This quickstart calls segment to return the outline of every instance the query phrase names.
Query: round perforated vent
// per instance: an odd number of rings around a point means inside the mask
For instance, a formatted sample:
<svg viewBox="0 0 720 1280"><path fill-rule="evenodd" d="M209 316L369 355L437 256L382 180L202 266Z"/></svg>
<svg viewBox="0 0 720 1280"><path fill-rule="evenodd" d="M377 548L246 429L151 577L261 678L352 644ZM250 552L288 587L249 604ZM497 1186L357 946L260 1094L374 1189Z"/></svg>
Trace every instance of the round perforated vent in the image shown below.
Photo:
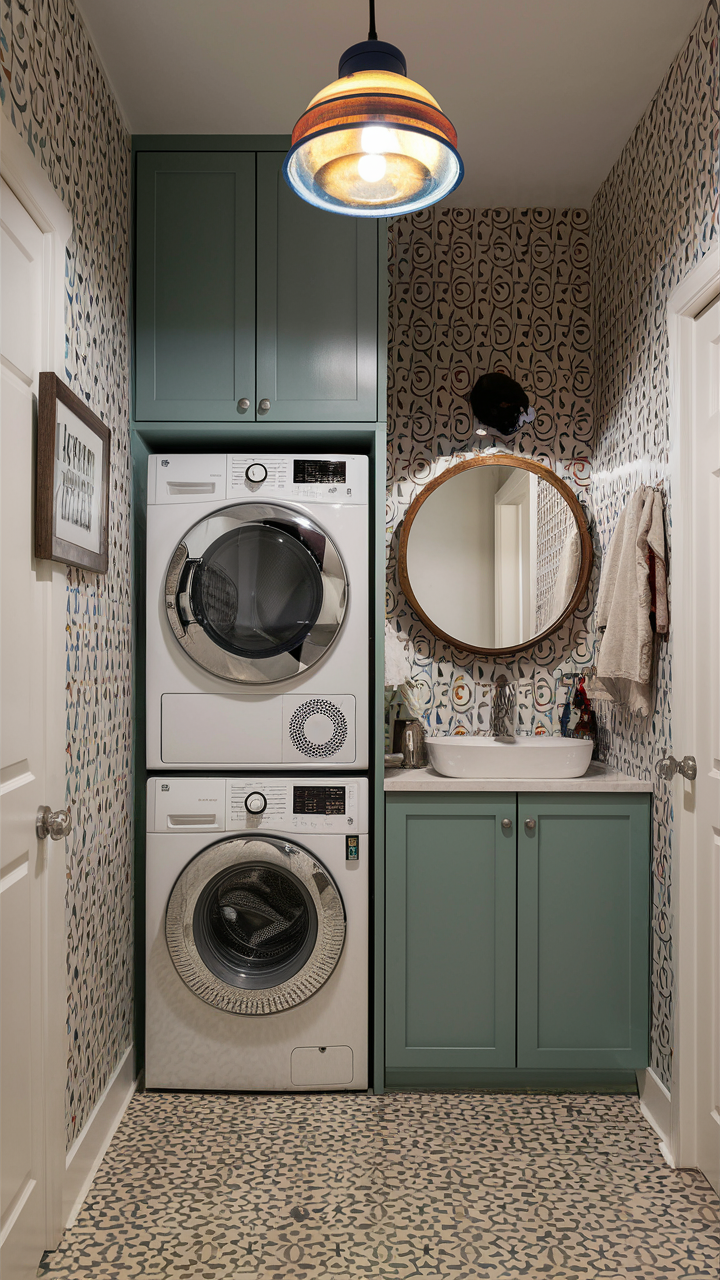
<svg viewBox="0 0 720 1280"><path fill-rule="evenodd" d="M296 750L308 758L327 758L337 753L345 744L348 734L348 726L346 718L340 709L327 699L316 698L310 699L299 706L292 715L289 724L289 737Z"/></svg>

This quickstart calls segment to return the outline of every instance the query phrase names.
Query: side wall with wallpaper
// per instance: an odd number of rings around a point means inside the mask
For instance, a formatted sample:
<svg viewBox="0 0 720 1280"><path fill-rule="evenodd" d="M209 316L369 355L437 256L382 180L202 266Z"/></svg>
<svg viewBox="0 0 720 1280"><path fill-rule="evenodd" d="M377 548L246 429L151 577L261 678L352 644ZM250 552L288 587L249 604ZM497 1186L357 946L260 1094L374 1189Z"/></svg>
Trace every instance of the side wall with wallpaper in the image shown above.
<svg viewBox="0 0 720 1280"><path fill-rule="evenodd" d="M72 0L2 0L2 35L0 39L0 95L4 120L16 129L46 171L73 218L74 231L66 254L66 376L68 384L112 430L108 575L67 570L67 803L72 807L73 833L67 848L68 1015L66 1120L68 1148L83 1128L132 1037L131 653L129 511L130 499L128 371L128 260L130 139Z"/></svg>
<svg viewBox="0 0 720 1280"><path fill-rule="evenodd" d="M591 220L595 309L596 439L591 489L600 545L605 549L627 497L642 481L661 482L667 495L666 524L671 534L672 498L667 481L669 442L669 385L666 311L668 296L718 236L719 93L718 86L719 0L711 1L592 203ZM651 1065L667 1088L671 1087L673 1034L672 871L672 810L670 786L656 778L653 835L653 1000ZM610 764L636 776L648 777L661 747L671 748L672 612L670 642L660 645L656 706L649 723L617 710L604 717L604 752Z"/></svg>

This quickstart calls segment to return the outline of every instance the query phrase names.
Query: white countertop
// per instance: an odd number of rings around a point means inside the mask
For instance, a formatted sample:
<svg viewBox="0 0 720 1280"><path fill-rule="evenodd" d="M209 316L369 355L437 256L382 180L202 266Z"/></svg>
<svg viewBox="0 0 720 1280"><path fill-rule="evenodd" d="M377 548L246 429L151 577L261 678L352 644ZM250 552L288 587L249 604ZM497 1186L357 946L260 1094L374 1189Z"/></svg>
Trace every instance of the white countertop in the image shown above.
<svg viewBox="0 0 720 1280"><path fill-rule="evenodd" d="M653 782L640 780L620 773L599 762L592 762L583 777L568 779L479 779L453 778L440 775L431 767L416 769L393 768L385 771L384 788L386 792L406 791L443 792L518 792L577 793L588 792L653 793Z"/></svg>

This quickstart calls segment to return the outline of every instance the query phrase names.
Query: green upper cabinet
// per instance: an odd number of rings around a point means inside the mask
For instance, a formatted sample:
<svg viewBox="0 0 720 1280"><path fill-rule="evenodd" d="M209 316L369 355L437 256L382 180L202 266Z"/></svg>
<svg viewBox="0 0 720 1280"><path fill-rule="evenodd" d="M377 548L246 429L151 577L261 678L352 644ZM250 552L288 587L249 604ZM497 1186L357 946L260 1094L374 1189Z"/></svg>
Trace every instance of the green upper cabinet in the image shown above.
<svg viewBox="0 0 720 1280"><path fill-rule="evenodd" d="M148 152L138 154L137 183L135 415L137 421L239 421L237 402L245 396L251 404L247 416L254 416L255 394L255 157L254 153Z"/></svg>
<svg viewBox="0 0 720 1280"><path fill-rule="evenodd" d="M515 956L516 804L514 795L454 795L442 796L407 794L387 797L386 902L386 1077L391 1084L395 1075L405 1083L413 1082L413 1073L443 1073L447 1081L466 1081L472 1072L515 1066Z"/></svg>
<svg viewBox="0 0 720 1280"><path fill-rule="evenodd" d="M646 1067L648 1060L649 917L649 801L646 795L543 794L519 795L518 846L518 1068L615 1069Z"/></svg>
<svg viewBox="0 0 720 1280"><path fill-rule="evenodd" d="M328 214L306 204L289 190L283 179L281 151L139 151L137 161L135 421L371 422L377 420L378 338L378 231L375 221Z"/></svg>
<svg viewBox="0 0 720 1280"><path fill-rule="evenodd" d="M371 421L377 418L377 227L374 221L324 212L306 203L290 190L282 175L283 156L275 152L257 155L257 401L269 400L270 408L258 415L270 421Z"/></svg>

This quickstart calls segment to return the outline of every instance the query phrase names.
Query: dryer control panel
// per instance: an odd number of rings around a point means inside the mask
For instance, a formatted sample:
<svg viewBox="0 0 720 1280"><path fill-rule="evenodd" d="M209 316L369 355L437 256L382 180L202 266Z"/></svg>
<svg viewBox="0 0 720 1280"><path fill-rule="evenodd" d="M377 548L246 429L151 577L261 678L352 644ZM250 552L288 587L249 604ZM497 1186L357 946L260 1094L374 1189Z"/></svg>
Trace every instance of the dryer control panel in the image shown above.
<svg viewBox="0 0 720 1280"><path fill-rule="evenodd" d="M368 505L368 458L362 455L241 453L224 455L156 454L148 459L148 504L172 504L259 498L313 504Z"/></svg>
<svg viewBox="0 0 720 1280"><path fill-rule="evenodd" d="M147 825L150 832L218 831L223 832L259 830L300 835L304 833L360 835L368 833L368 781L364 778L315 778L302 775L290 778L260 776L223 778L155 777L148 781Z"/></svg>

